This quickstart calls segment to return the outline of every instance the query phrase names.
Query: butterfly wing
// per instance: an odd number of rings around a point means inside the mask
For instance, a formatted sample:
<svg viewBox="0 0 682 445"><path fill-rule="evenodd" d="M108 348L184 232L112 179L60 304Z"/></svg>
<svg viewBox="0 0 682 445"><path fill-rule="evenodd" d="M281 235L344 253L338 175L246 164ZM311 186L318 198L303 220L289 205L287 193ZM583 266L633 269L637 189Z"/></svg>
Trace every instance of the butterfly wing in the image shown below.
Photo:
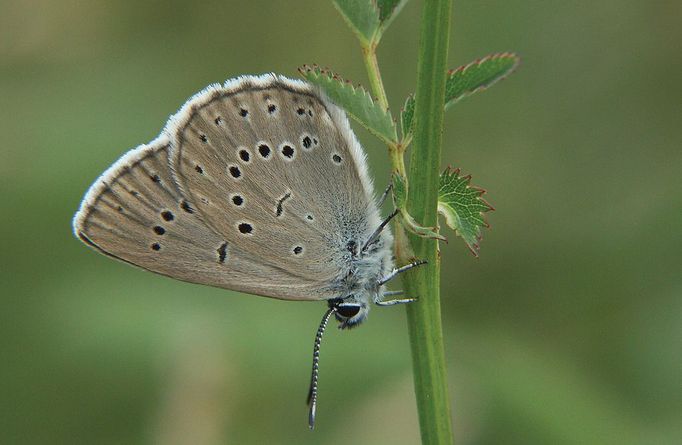
<svg viewBox="0 0 682 445"><path fill-rule="evenodd" d="M228 82L223 86L214 85L197 94L169 121L166 131L172 141L171 168L182 193L194 203L207 224L233 245L238 245L258 258L260 262L285 270L303 279L319 283L321 298L338 297L345 276L355 273L350 264L350 251L359 247L381 222L373 197L372 185L366 170L365 155L350 128L345 113L308 84L273 75L259 77L247 76Z"/></svg>
<svg viewBox="0 0 682 445"><path fill-rule="evenodd" d="M245 250L222 237L204 223L194 204L185 200L178 191L168 167L168 155L169 143L164 136L147 145L143 145L127 153L99 178L87 193L73 223L76 235L87 244L104 254L160 274L186 281L278 298L309 300L317 299L317 284L293 275L272 265L264 264Z"/></svg>

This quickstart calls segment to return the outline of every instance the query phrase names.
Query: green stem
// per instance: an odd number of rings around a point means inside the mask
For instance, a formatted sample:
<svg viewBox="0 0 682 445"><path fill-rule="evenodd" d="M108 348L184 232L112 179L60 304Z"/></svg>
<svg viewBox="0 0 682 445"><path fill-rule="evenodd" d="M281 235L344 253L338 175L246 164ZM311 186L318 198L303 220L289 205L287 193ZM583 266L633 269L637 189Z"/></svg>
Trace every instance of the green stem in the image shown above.
<svg viewBox="0 0 682 445"><path fill-rule="evenodd" d="M440 278L440 258L436 240L411 236L408 243L407 235L401 226L396 226L396 256L400 264L405 264L415 257L425 259L430 263L404 276L405 289L409 295L419 296L419 302L407 306L409 336L412 352L414 380L421 434L423 444L452 444L452 431L440 312L439 282ZM441 141L445 93L445 80L450 20L451 0L425 0L422 16L416 97L414 143L410 165L409 180L408 209L417 220L428 226L437 226L437 211ZM388 103L376 56L376 43L362 44L362 52L372 91L381 107L388 109ZM388 147L393 171L404 177L406 173L404 155L407 143L390 143Z"/></svg>
<svg viewBox="0 0 682 445"><path fill-rule="evenodd" d="M385 110L389 108L388 102L381 76L376 55L376 43L370 42L370 43L361 45L362 49L363 58L367 70L371 88L374 95L376 95L379 105Z"/></svg>
<svg viewBox="0 0 682 445"><path fill-rule="evenodd" d="M420 50L418 64L414 135L409 174L408 212L425 226L436 226L441 144L444 111L445 81L452 0L424 0L421 21ZM410 236L410 241L415 257L428 260L428 264L406 274L404 282L407 295L419 297L419 302L407 305L408 326L412 353L414 381L422 440L422 444L453 444L449 396L442 335L439 288L440 272L440 258L436 240Z"/></svg>
<svg viewBox="0 0 682 445"><path fill-rule="evenodd" d="M376 97L378 102L384 109L388 109L388 102L376 55L376 43L371 43L367 44L361 44L363 59L365 63L372 93ZM406 174L404 159L405 146L400 143L387 143L393 171L397 172L404 177Z"/></svg>
<svg viewBox="0 0 682 445"><path fill-rule="evenodd" d="M402 177L406 177L406 169L404 161L404 157L405 147L400 144L391 145L387 148L389 148L389 154L392 166L392 171L396 172L402 176Z"/></svg>

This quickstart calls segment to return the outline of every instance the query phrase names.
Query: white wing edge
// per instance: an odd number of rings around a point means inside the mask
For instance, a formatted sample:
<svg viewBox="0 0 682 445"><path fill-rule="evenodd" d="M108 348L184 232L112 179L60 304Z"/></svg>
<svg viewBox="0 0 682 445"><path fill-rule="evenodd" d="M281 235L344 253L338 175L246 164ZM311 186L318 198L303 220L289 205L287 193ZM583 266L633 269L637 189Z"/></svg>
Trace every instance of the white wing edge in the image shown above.
<svg viewBox="0 0 682 445"><path fill-rule="evenodd" d="M369 174L368 167L367 156L365 152L351 128L349 120L344 110L332 102L321 89L318 89L318 94L329 111L333 122L339 129L343 138L345 139L350 149L350 152L361 180L363 188L370 203L374 203L375 201L373 181Z"/></svg>
<svg viewBox="0 0 682 445"><path fill-rule="evenodd" d="M321 89L301 80L289 78L273 73L258 75L243 75L226 81L222 84L212 84L195 94L173 115L169 119L163 131L171 142L171 146L169 159L174 159L175 155L174 141L176 133L182 130L196 109L211 101L217 95L228 94L243 89L243 85L247 83L258 87L265 88L276 85L283 85L296 91L313 94L319 97L328 110L333 122L339 129L343 137L349 146L351 155L359 173L363 188L370 203L375 201L373 182L368 171L366 155L350 126L349 121L344 110L332 102Z"/></svg>
<svg viewBox="0 0 682 445"><path fill-rule="evenodd" d="M195 109L210 101L218 94L227 94L239 90L246 83L260 87L266 87L279 84L301 92L312 93L318 96L327 108L333 121L348 144L364 190L370 203L375 203L373 181L369 175L366 154L351 128L345 111L330 100L323 91L302 80L288 78L274 73L268 73L260 75L243 75L226 81L221 85L216 83L208 86L192 96L185 102L175 114L171 115L159 136L147 144L143 144L128 151L98 177L85 194L78 211L73 218L72 225L75 236L80 238L79 232L83 221L87 216L89 208L108 185L108 181L120 175L123 170L139 159L161 146L170 145L169 159L173 158L175 149L172 141L177 131L183 128ZM380 218L376 208L373 217L375 224L380 224Z"/></svg>
<svg viewBox="0 0 682 445"><path fill-rule="evenodd" d="M163 133L147 144L142 144L126 152L97 178L86 192L83 198L78 211L74 216L72 222L73 233L77 238L81 238L80 234L84 221L87 217L91 206L95 204L97 197L103 193L110 184L112 179L120 176L126 168L128 168L137 161L145 157L151 153L165 146L169 145L168 137Z"/></svg>

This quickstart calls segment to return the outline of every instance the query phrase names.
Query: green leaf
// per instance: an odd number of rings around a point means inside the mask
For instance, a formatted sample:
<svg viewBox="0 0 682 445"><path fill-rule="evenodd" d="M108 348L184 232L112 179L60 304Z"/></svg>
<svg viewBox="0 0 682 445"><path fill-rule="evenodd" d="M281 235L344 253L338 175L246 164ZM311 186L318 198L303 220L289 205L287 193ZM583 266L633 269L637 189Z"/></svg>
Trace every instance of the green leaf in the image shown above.
<svg viewBox="0 0 682 445"><path fill-rule="evenodd" d="M438 227L425 227L420 225L409 213L406 208L408 190L406 181L407 179L395 171L392 175L393 197L394 205L399 211L403 221L403 226L410 232L421 237L422 237L447 241L446 238L438 233Z"/></svg>
<svg viewBox="0 0 682 445"><path fill-rule="evenodd" d="M409 95L406 100L402 110L401 111L401 128L403 144L410 141L412 136L412 128L415 106L415 100L413 95Z"/></svg>
<svg viewBox="0 0 682 445"><path fill-rule="evenodd" d="M381 31L383 33L400 11L407 2L407 0L376 0L376 4L379 11L379 16Z"/></svg>
<svg viewBox="0 0 682 445"><path fill-rule="evenodd" d="M398 6L402 7L401 3L402 4L406 3L406 1L398 0L377 0L376 2L379 12L380 16L380 20L383 22L390 18L393 14L395 10Z"/></svg>
<svg viewBox="0 0 682 445"><path fill-rule="evenodd" d="M360 86L354 86L328 70L323 70L316 66L304 66L298 69L302 76L312 83L322 88L330 99L345 110L349 115L386 143L397 143L397 129L389 110L385 110L376 104L368 92Z"/></svg>
<svg viewBox="0 0 682 445"><path fill-rule="evenodd" d="M442 235L438 233L438 227L429 227L421 226L405 209L401 209L400 214L403 220L403 226L410 232L420 237L439 240L447 242L447 239Z"/></svg>
<svg viewBox="0 0 682 445"><path fill-rule="evenodd" d="M471 175L460 176L460 169L447 168L440 177L438 212L443 215L448 226L461 236L473 254L477 257L480 248L479 243L482 237L481 232L481 227L489 227L484 214L495 209L481 197L486 191L470 185Z"/></svg>
<svg viewBox="0 0 682 445"><path fill-rule="evenodd" d="M486 89L498 81L504 78L514 71L521 59L516 55L512 53L501 53L499 54L490 55L469 64L448 72L446 82L446 87L445 108L447 109L463 98L476 92Z"/></svg>
<svg viewBox="0 0 682 445"><path fill-rule="evenodd" d="M334 0L333 3L351 29L366 47L372 43L377 44L383 33L407 2L407 0Z"/></svg>
<svg viewBox="0 0 682 445"><path fill-rule="evenodd" d="M393 196L394 206L399 209L405 208L406 203L407 199L407 188L405 182L405 178L401 175L395 171L392 176Z"/></svg>
<svg viewBox="0 0 682 445"><path fill-rule="evenodd" d="M475 62L447 72L446 85L445 110L461 99L476 92L483 90L509 75L518 65L520 61L519 57L511 53L502 53L488 56ZM401 113L401 129L403 142L410 142L412 135L412 127L414 118L415 102L414 96L410 95L406 100Z"/></svg>
<svg viewBox="0 0 682 445"><path fill-rule="evenodd" d="M375 2L371 0L334 0L333 2L337 9L341 14L349 26L362 42L366 44L372 40L377 32L381 23L380 14L380 10ZM392 2L383 2L387 4Z"/></svg>

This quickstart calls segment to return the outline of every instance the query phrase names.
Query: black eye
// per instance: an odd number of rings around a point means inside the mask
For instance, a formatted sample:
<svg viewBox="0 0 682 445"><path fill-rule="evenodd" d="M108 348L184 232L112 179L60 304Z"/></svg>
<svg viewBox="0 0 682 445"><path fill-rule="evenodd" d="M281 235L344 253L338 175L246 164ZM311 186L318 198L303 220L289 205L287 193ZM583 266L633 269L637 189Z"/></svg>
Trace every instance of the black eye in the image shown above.
<svg viewBox="0 0 682 445"><path fill-rule="evenodd" d="M347 318L351 318L358 314L360 310L360 306L358 305L342 305L337 308L337 310L338 314L342 316Z"/></svg>

